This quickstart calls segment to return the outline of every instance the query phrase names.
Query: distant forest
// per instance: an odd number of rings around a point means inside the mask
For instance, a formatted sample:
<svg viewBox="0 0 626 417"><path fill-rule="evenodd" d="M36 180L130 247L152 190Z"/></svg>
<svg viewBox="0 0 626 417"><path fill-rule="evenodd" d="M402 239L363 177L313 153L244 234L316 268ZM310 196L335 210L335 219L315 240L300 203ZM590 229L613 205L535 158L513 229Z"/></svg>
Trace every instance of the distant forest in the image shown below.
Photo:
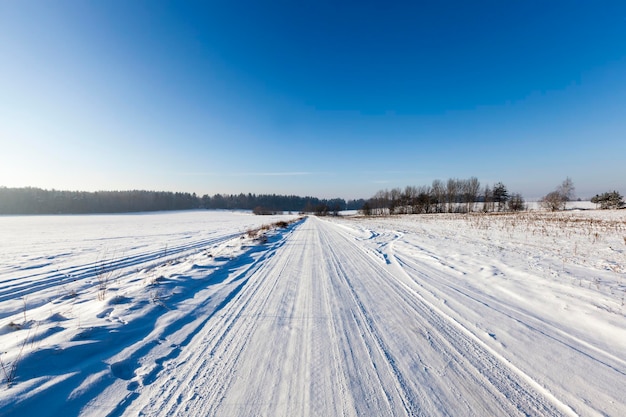
<svg viewBox="0 0 626 417"><path fill-rule="evenodd" d="M91 192L48 190L28 187L24 188L14 188L0 187L0 214L78 214L134 212L200 209L233 209L252 210L258 214L264 214L280 212L312 212L324 214L347 210L361 209L366 200L322 199L314 197L305 197L270 194L235 194L231 195L219 194L198 196L194 193L169 192L136 190L128 191L105 191Z"/></svg>

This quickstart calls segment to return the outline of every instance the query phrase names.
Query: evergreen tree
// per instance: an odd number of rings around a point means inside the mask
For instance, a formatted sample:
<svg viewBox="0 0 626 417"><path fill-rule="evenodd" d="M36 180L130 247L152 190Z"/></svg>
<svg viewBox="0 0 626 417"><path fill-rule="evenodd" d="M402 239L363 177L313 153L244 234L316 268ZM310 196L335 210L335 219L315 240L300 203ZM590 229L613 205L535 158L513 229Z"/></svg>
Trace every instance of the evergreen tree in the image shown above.
<svg viewBox="0 0 626 417"><path fill-rule="evenodd" d="M494 185L492 192L493 200L498 206L498 211L504 210L506 203L509 199L509 195L508 191L506 187L503 183L499 182Z"/></svg>
<svg viewBox="0 0 626 417"><path fill-rule="evenodd" d="M622 197L620 193L616 191L606 192L600 195L594 196L591 200L592 203L599 205L601 209L617 209L622 208L625 204Z"/></svg>

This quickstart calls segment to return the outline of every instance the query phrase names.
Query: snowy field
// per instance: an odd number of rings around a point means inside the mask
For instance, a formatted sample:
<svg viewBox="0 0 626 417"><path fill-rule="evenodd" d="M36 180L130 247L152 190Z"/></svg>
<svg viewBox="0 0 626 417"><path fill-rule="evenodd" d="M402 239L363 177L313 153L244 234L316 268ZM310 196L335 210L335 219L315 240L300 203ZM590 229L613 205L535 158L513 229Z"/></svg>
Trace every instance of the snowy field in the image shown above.
<svg viewBox="0 0 626 417"><path fill-rule="evenodd" d="M383 218L307 218L284 228L255 232L260 226L297 216L254 216L250 214L206 211L125 215L0 217L0 415L171 416L187 415L232 416L514 416L626 416L626 211L583 210L560 213L395 216Z"/></svg>

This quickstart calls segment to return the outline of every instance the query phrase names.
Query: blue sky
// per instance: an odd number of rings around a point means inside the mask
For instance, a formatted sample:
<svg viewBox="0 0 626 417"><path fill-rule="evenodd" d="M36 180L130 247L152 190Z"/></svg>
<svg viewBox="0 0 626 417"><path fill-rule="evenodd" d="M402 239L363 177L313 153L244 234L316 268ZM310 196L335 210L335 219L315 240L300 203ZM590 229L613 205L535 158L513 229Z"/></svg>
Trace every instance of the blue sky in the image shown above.
<svg viewBox="0 0 626 417"><path fill-rule="evenodd" d="M143 189L195 192L201 194L252 192L352 198L369 197L379 189L429 184L435 179L478 177L483 185L501 181L530 200L545 194L569 176L581 198L614 189L626 194L626 1L415 1L411 2L261 1L158 2L154 1L0 1L0 185L80 190Z"/></svg>

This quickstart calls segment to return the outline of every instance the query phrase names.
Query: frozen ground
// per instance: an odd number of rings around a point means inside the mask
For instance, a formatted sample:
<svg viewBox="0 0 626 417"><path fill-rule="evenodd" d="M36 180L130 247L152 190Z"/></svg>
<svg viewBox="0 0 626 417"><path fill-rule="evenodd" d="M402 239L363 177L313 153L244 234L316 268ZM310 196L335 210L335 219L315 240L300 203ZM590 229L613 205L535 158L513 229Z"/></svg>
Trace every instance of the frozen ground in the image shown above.
<svg viewBox="0 0 626 417"><path fill-rule="evenodd" d="M377 218L308 219L268 232L265 241L245 231L294 216L259 217L241 213L203 212L104 216L0 217L0 339L3 386L0 390L0 415L218 415L222 416L449 415L537 415L626 416L623 388L626 384L626 212L574 211L559 214L533 213L517 215L435 215Z"/></svg>

